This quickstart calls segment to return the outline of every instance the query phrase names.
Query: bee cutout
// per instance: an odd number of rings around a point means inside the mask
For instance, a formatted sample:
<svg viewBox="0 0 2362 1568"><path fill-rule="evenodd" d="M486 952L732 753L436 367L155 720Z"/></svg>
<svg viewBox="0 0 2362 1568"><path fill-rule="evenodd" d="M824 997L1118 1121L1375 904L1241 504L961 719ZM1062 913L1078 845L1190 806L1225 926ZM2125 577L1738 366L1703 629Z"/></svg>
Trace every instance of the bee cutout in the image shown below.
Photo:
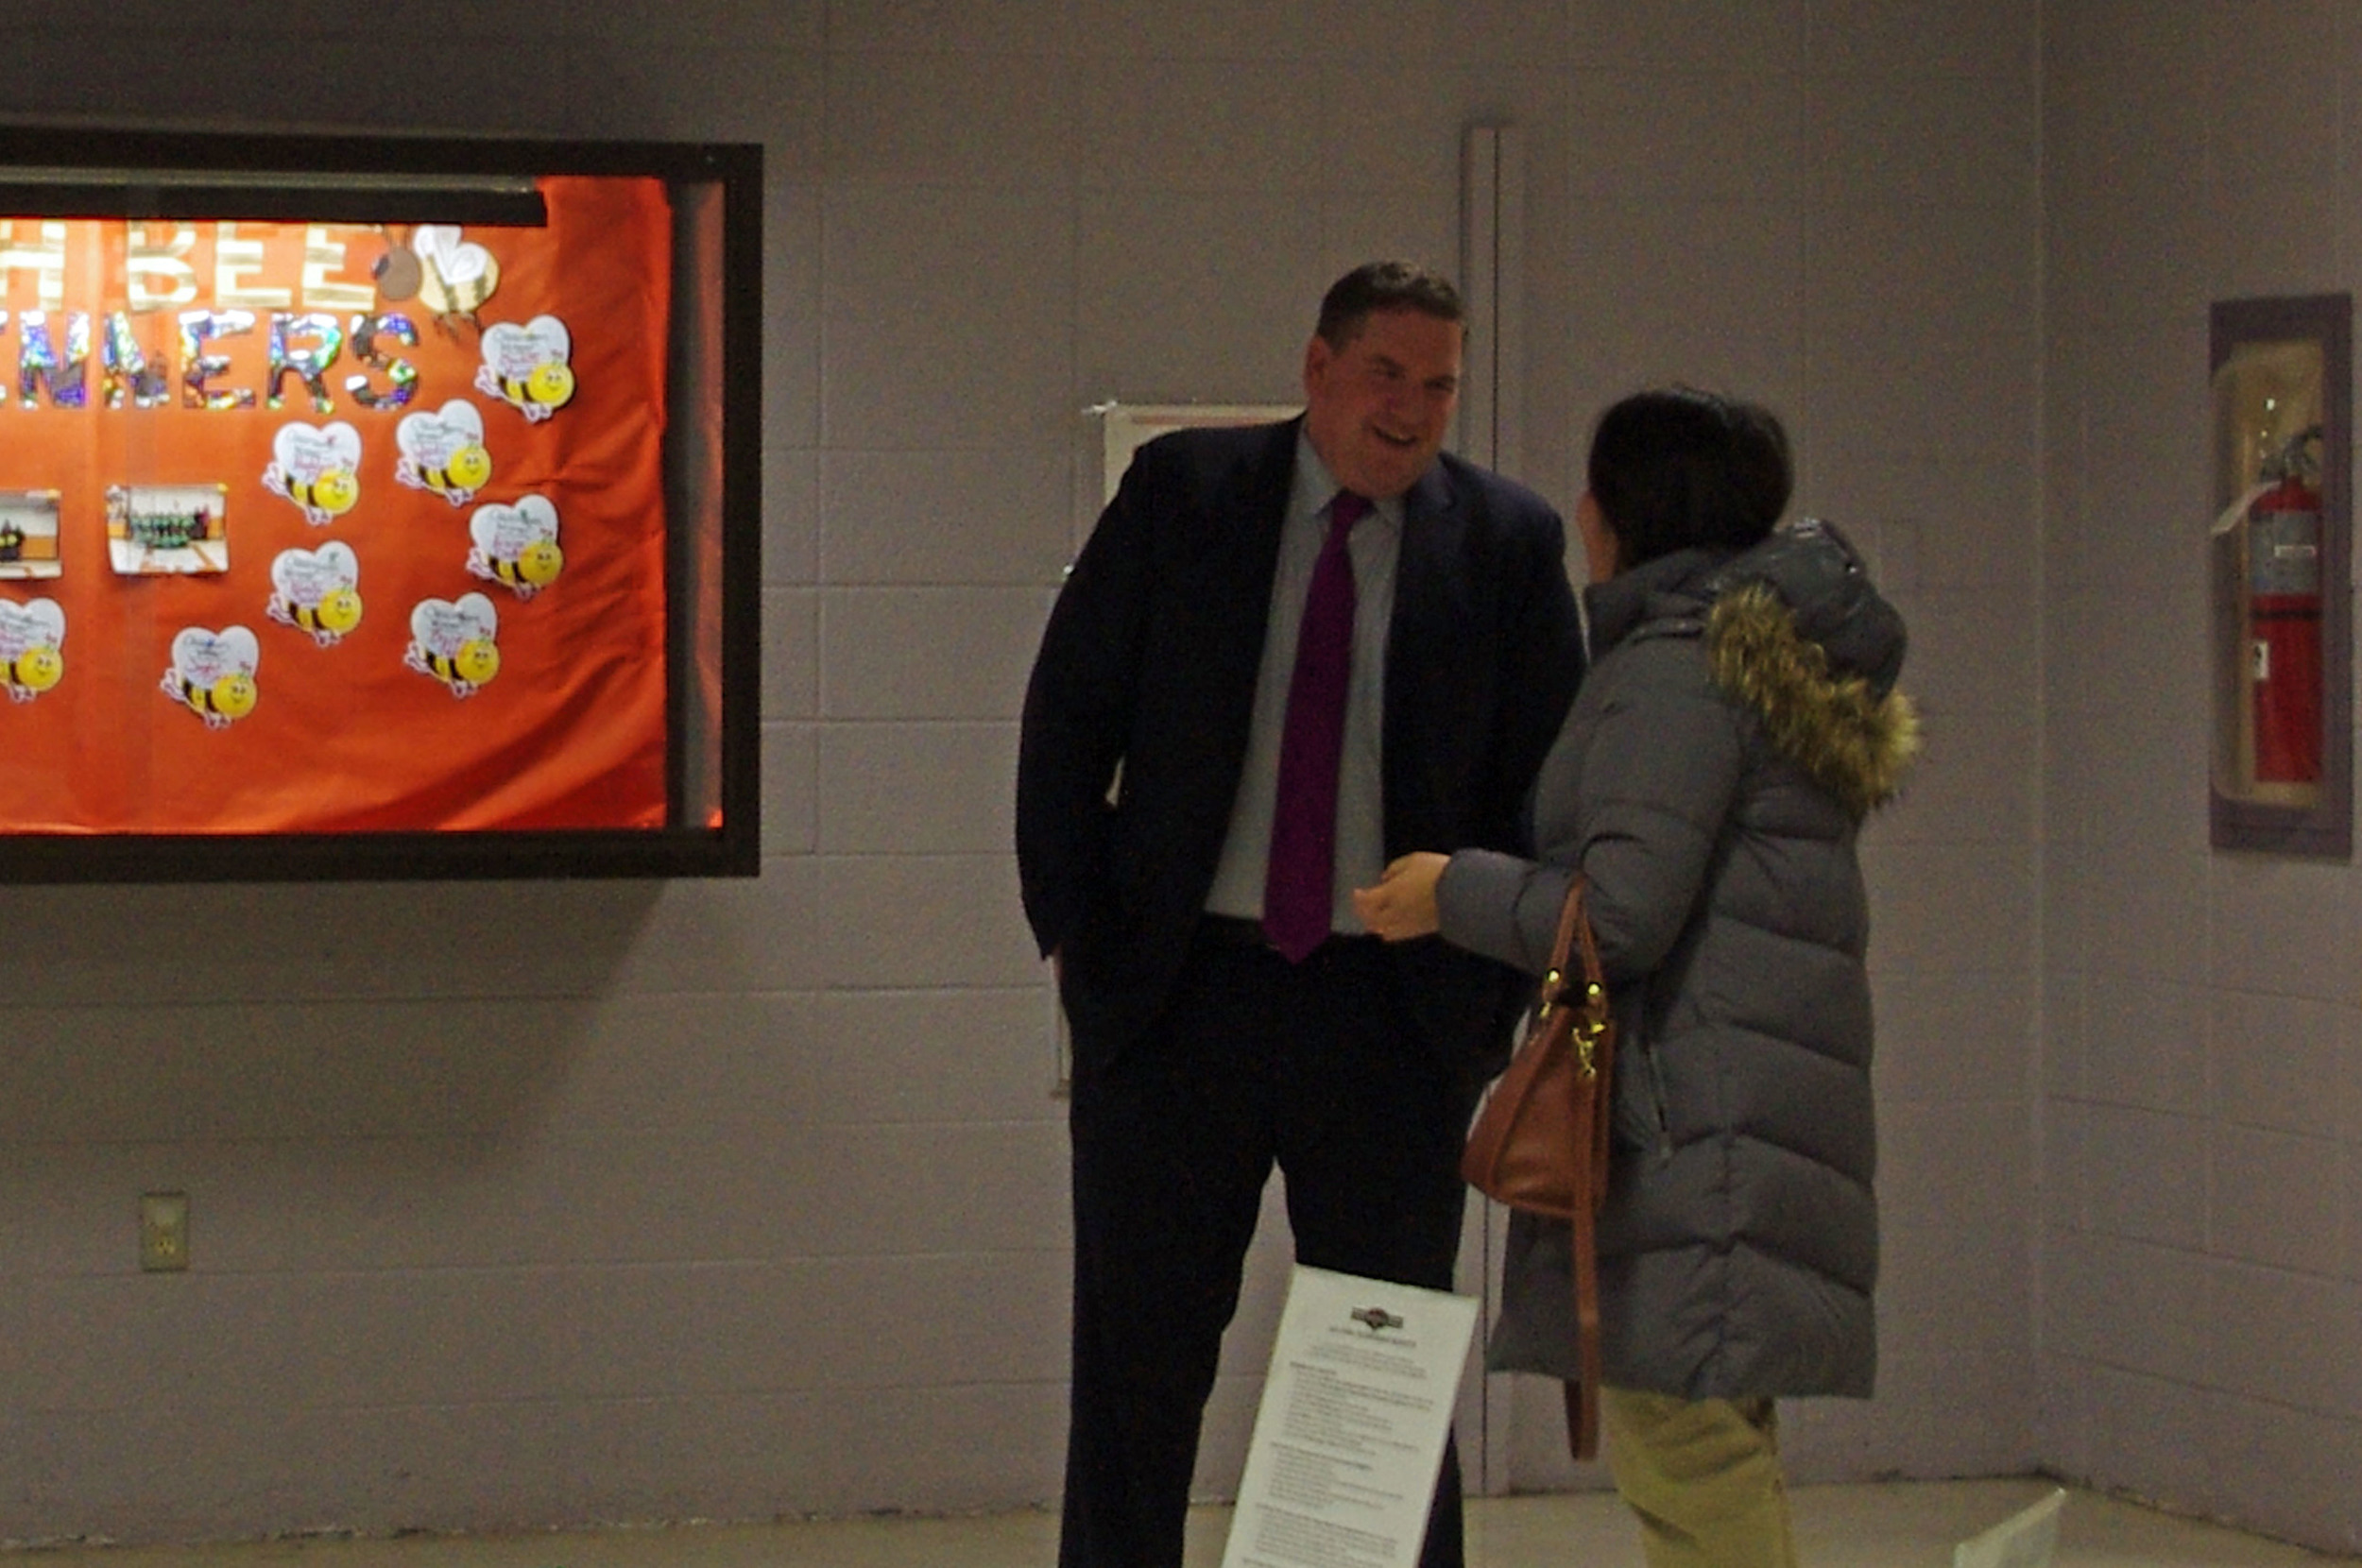
<svg viewBox="0 0 2362 1568"><path fill-rule="evenodd" d="M394 474L399 483L443 496L454 507L467 504L490 480L493 461L485 446L482 417L471 402L455 399L437 411L424 411L404 416L396 428L398 456Z"/></svg>
<svg viewBox="0 0 2362 1568"><path fill-rule="evenodd" d="M283 425L273 436L273 460L265 469L261 479L265 489L293 503L314 526L324 526L352 508L359 499L358 471L362 454L361 436L351 424L339 421L317 428L298 422Z"/></svg>
<svg viewBox="0 0 2362 1568"><path fill-rule="evenodd" d="M545 314L522 326L503 321L484 331L481 345L483 361L473 383L478 389L519 409L530 423L545 420L573 398L576 383L571 367L571 334L562 320Z"/></svg>
<svg viewBox="0 0 2362 1568"><path fill-rule="evenodd" d="M0 601L0 677L12 702L26 703L60 685L64 673L60 646L65 633L66 621L63 609L55 602L44 597L22 605Z"/></svg>
<svg viewBox="0 0 2362 1568"><path fill-rule="evenodd" d="M529 494L511 505L490 504L479 507L471 518L470 532L473 543L465 567L472 574L508 587L520 600L529 600L556 580L564 568L564 555L557 542L559 520L556 506L544 497Z"/></svg>
<svg viewBox="0 0 2362 1568"><path fill-rule="evenodd" d="M437 324L450 333L459 325L479 329L476 313L499 286L500 273L496 259L483 246L464 239L459 226L419 225L411 237L409 248L419 262L418 298L436 315Z"/></svg>
<svg viewBox="0 0 2362 1568"><path fill-rule="evenodd" d="M359 558L350 546L333 540L317 551L291 549L280 553L270 568L274 592L265 609L271 620L309 633L318 647L333 647L358 625L364 609L357 588Z"/></svg>
<svg viewBox="0 0 2362 1568"><path fill-rule="evenodd" d="M251 629L234 624L218 632L197 626L183 628L172 641L173 663L164 673L161 686L166 695L198 715L210 729L222 729L252 713L260 696L256 679L260 644Z"/></svg>
<svg viewBox="0 0 2362 1568"><path fill-rule="evenodd" d="M411 621L413 638L404 654L405 666L443 682L458 699L471 696L497 675L501 664L497 641L498 616L492 602L481 593L468 593L454 603L430 598L414 606Z"/></svg>

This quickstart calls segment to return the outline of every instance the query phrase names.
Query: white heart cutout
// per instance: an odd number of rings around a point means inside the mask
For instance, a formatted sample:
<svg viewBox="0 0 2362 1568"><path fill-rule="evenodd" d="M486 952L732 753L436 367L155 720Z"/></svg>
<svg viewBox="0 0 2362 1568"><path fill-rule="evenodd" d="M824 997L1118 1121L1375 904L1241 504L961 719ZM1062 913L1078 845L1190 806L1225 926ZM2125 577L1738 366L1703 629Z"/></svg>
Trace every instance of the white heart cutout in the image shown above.
<svg viewBox="0 0 2362 1568"><path fill-rule="evenodd" d="M522 326L512 323L498 323L485 330L482 341L483 362L500 377L522 380L544 365L566 364L571 358L571 333L563 322L554 315L542 315Z"/></svg>
<svg viewBox="0 0 2362 1568"><path fill-rule="evenodd" d="M172 641L174 666L184 681L206 688L232 673L253 674L259 666L260 643L253 631L242 625L232 625L217 631L193 626L182 629Z"/></svg>
<svg viewBox="0 0 2362 1568"><path fill-rule="evenodd" d="M470 529L472 541L488 558L513 561L531 544L558 537L559 520L555 504L542 496L530 495L521 498L514 505L491 504L480 507L471 517Z"/></svg>
<svg viewBox="0 0 2362 1568"><path fill-rule="evenodd" d="M273 456L286 475L295 480L308 483L322 474L338 469L356 470L362 459L362 442L358 431L348 422L338 421L317 428L300 423L284 424L273 436Z"/></svg>
<svg viewBox="0 0 2362 1568"><path fill-rule="evenodd" d="M283 550L272 562L271 574L273 584L291 605L317 605L329 593L357 585L359 564L356 553L341 541L331 541L316 551L298 549Z"/></svg>
<svg viewBox="0 0 2362 1568"><path fill-rule="evenodd" d="M481 415L471 402L455 399L437 411L416 413L405 417L396 428L397 444L403 454L426 469L440 469L462 448L482 444L484 428Z"/></svg>
<svg viewBox="0 0 2362 1568"><path fill-rule="evenodd" d="M12 659L31 648L60 646L65 634L66 620L62 608L53 600L43 598L21 605L0 601L0 659Z"/></svg>
<svg viewBox="0 0 2362 1568"><path fill-rule="evenodd" d="M496 639L498 613L488 596L471 592L454 602L429 598L415 605L411 618L412 638L429 653L448 657L455 656L470 641Z"/></svg>

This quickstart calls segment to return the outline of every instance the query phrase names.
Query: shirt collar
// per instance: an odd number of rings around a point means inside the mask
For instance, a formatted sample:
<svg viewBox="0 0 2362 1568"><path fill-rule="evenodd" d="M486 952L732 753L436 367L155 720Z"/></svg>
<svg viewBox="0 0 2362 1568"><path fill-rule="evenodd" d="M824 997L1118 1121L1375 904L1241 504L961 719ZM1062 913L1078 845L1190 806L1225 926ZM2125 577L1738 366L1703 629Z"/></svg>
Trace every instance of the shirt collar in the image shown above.
<svg viewBox="0 0 2362 1568"><path fill-rule="evenodd" d="M1326 468L1307 434L1299 427L1289 510L1290 519L1320 514L1342 486ZM1380 520L1391 528L1400 528L1404 514L1404 497L1398 496L1373 502L1370 518Z"/></svg>

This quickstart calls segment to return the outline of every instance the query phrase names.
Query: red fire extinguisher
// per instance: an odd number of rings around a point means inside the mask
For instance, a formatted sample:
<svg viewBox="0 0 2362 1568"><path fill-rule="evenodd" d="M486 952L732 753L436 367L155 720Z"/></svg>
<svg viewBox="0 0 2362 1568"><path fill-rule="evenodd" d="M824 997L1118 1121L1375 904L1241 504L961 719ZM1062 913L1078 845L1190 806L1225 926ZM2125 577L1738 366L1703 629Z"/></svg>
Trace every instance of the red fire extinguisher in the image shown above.
<svg viewBox="0 0 2362 1568"><path fill-rule="evenodd" d="M2320 778L2322 743L2321 567L2322 498L2306 448L2321 435L2319 426L2300 434L2264 466L2259 480L2270 486L2251 503L2248 512L2249 608L2255 776L2259 783L2313 783Z"/></svg>

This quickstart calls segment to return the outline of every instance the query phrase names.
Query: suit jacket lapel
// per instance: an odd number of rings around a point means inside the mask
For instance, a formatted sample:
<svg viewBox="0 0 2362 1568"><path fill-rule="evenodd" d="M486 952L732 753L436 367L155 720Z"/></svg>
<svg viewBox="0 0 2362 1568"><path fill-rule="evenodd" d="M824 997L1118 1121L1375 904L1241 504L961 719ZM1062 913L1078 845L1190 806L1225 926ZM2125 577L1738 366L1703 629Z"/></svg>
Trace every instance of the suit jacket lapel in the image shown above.
<svg viewBox="0 0 2362 1568"><path fill-rule="evenodd" d="M1292 480L1298 420L1273 427L1228 481L1236 487L1217 501L1210 515L1227 526L1220 529L1205 565L1206 613L1220 623L1204 653L1208 661L1203 678L1233 714L1241 757L1267 630L1277 560Z"/></svg>
<svg viewBox="0 0 2362 1568"><path fill-rule="evenodd" d="M1293 421L1257 433L1263 438L1241 442L1202 498L1202 529L1172 586L1173 654L1159 673L1174 754L1189 777L1177 793L1187 823L1182 835L1191 846L1184 861L1211 878L1228 823L1247 749L1283 526L1292 478L1297 424ZM1206 890L1202 885L1188 892L1201 902Z"/></svg>
<svg viewBox="0 0 2362 1568"><path fill-rule="evenodd" d="M1450 692L1455 643L1473 612L1459 546L1462 526L1459 495L1440 461L1407 493L1387 655L1383 749L1385 829L1389 855L1412 846L1397 842L1399 835L1427 819L1431 796L1429 758L1457 743Z"/></svg>

